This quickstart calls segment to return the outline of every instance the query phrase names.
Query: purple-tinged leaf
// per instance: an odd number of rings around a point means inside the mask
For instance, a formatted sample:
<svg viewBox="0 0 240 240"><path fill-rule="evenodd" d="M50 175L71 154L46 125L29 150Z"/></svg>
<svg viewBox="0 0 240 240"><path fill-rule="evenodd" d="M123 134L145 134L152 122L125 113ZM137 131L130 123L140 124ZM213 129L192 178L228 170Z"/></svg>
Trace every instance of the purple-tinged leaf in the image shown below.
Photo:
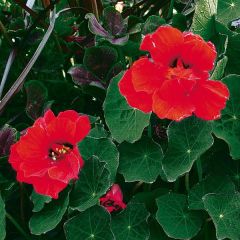
<svg viewBox="0 0 240 240"><path fill-rule="evenodd" d="M104 25L110 34L114 36L126 34L127 27L124 23L124 20L119 12L113 7L108 7L103 10L104 21Z"/></svg>
<svg viewBox="0 0 240 240"><path fill-rule="evenodd" d="M127 35L125 36L120 38L108 39L107 40L113 44L116 45L122 45L126 44L129 38L129 35Z"/></svg>
<svg viewBox="0 0 240 240"><path fill-rule="evenodd" d="M94 47L86 49L83 61L84 65L88 71L89 71L100 79L106 82L106 77L108 73L111 69L118 61L118 53L114 48L107 46L97 46L99 47Z"/></svg>
<svg viewBox="0 0 240 240"><path fill-rule="evenodd" d="M27 100L26 111L27 115L34 120L35 120L42 115L44 107L44 105L46 101L48 96L48 92L46 88L41 82L35 80L31 80L33 81L30 81L25 84L25 88L27 96Z"/></svg>
<svg viewBox="0 0 240 240"><path fill-rule="evenodd" d="M111 38L112 37L100 24L97 20L94 14L90 13L89 13L85 16L86 17L84 18L89 20L88 25L89 30L94 34L99 36Z"/></svg>
<svg viewBox="0 0 240 240"><path fill-rule="evenodd" d="M77 65L75 66L70 68L68 72L71 76L73 81L75 84L80 86L87 85L97 86L98 87L103 88L103 86L99 79L92 74L88 71L81 65Z"/></svg>
<svg viewBox="0 0 240 240"><path fill-rule="evenodd" d="M0 131L0 157L1 157L5 156L9 154L10 148L13 143L15 143L17 133L16 129L12 128L8 125L4 125L4 126Z"/></svg>

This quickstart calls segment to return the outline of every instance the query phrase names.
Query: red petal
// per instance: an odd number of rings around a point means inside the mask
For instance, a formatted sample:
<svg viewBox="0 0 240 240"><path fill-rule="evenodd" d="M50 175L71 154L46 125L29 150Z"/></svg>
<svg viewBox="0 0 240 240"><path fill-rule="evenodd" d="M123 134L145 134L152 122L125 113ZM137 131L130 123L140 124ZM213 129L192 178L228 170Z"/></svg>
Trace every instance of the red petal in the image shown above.
<svg viewBox="0 0 240 240"><path fill-rule="evenodd" d="M44 128L40 127L36 125L30 128L28 128L26 134L20 138L19 143L17 150L17 151L19 155L22 159L33 159L31 158L41 159L45 157L48 152L49 143L49 139Z"/></svg>
<svg viewBox="0 0 240 240"><path fill-rule="evenodd" d="M80 116L77 121L76 124L75 141L76 143L81 141L82 139L86 137L91 129L91 126L90 121L88 116Z"/></svg>
<svg viewBox="0 0 240 240"><path fill-rule="evenodd" d="M77 120L79 116L79 115L76 111L72 110L67 110L63 112L61 112L58 114L58 118L66 118L72 120L73 122L77 121Z"/></svg>
<svg viewBox="0 0 240 240"><path fill-rule="evenodd" d="M53 167L49 168L48 173L50 178L66 183L70 183L68 182L72 179L77 179L80 167L81 166L83 165L83 161L79 153L77 148L75 147L71 153L67 154L66 155L63 159L58 159L60 160L56 161Z"/></svg>
<svg viewBox="0 0 240 240"><path fill-rule="evenodd" d="M131 107L136 108L146 113L150 112L152 109L152 95L148 94L144 92L138 92L134 89L132 81L132 74L130 69L126 71L122 79L120 80L119 84L119 88L120 92L126 99L128 103Z"/></svg>
<svg viewBox="0 0 240 240"><path fill-rule="evenodd" d="M76 144L75 139L76 127L76 123L67 118L59 117L58 117L50 123L47 127L46 129L49 136L49 138L51 138L52 143L69 143L73 145L75 145Z"/></svg>
<svg viewBox="0 0 240 240"><path fill-rule="evenodd" d="M161 87L163 77L162 69L159 68L159 66L151 62L150 62L148 58L141 58L134 63L131 68L132 74L132 82L135 90L139 92L141 91L146 92L150 94L154 92L156 89Z"/></svg>
<svg viewBox="0 0 240 240"><path fill-rule="evenodd" d="M158 116L158 117L162 119L167 118L172 120L179 121L186 117L191 116L193 111L195 110L194 106L189 99L188 92L186 92L185 86L181 84L176 80L170 80L172 81L167 81L163 84L162 88L153 95L153 112L155 112ZM190 80L185 80L188 81Z"/></svg>
<svg viewBox="0 0 240 240"><path fill-rule="evenodd" d="M121 190L118 184L113 184L111 188L106 195L106 197L108 197L115 201L122 201L123 199L122 191Z"/></svg>
<svg viewBox="0 0 240 240"><path fill-rule="evenodd" d="M220 117L220 113L222 109L226 106L226 102L229 96L229 92L227 86L221 82L219 81L207 80L209 81L199 82L199 83L194 91L194 96L193 94L192 100L195 105L196 109L194 112L196 116L205 120L214 120Z"/></svg>
<svg viewBox="0 0 240 240"><path fill-rule="evenodd" d="M181 49L181 57L185 64L189 64L192 68L194 68L198 70L208 71L212 70L214 66L214 62L217 54L214 45L210 42L205 42L200 36L192 34L193 33L188 33L184 35L184 43Z"/></svg>
<svg viewBox="0 0 240 240"><path fill-rule="evenodd" d="M145 50L150 52L151 56L157 64L162 64L166 66L167 66L178 57L180 52L181 46L183 42L183 36L182 32L177 29L170 26L161 26L152 34L146 35L146 36L143 40L141 46L140 45L141 50Z"/></svg>

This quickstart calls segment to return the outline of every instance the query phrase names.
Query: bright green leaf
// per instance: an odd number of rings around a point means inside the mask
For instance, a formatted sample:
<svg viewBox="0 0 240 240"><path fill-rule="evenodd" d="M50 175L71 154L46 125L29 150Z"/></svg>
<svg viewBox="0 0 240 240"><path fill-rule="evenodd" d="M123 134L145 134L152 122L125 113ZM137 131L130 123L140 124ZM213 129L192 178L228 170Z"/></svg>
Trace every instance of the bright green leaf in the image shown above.
<svg viewBox="0 0 240 240"><path fill-rule="evenodd" d="M217 15L217 19L224 24L227 25L232 21L240 17L239 13L240 9L240 4L239 0L218 0Z"/></svg>
<svg viewBox="0 0 240 240"><path fill-rule="evenodd" d="M33 190L31 195L30 198L33 203L34 207L32 211L34 212L38 212L44 208L45 203L49 203L52 200L51 197L44 195L38 194Z"/></svg>
<svg viewBox="0 0 240 240"><path fill-rule="evenodd" d="M193 32L202 36L205 40L209 40L213 34L214 32L214 20L213 16L216 14L217 10L217 0L198 0L196 3L194 16L193 19L192 25L191 27Z"/></svg>
<svg viewBox="0 0 240 240"><path fill-rule="evenodd" d="M72 209L76 209L80 211L83 211L98 203L100 197L105 194L109 187L110 187L109 172L105 167L105 163L99 161L97 157L93 157L93 158L86 161L84 167L80 173L79 179L76 183L71 195L70 201L70 205Z"/></svg>
<svg viewBox="0 0 240 240"><path fill-rule="evenodd" d="M136 204L138 203L130 204L132 203L128 204L126 209L124 210L119 214L113 217L112 220L111 224L112 230L115 236L116 240L139 240L148 239L149 237L149 231L147 221L149 214L146 210L143 204Z"/></svg>
<svg viewBox="0 0 240 240"><path fill-rule="evenodd" d="M107 163L106 168L109 170L110 174L110 178L113 183L114 181L119 163L119 153L115 145L111 139L107 138L96 138L87 136L84 140L79 143L79 149L83 159L88 159L94 156L98 157L100 161L105 162Z"/></svg>
<svg viewBox="0 0 240 240"><path fill-rule="evenodd" d="M202 223L202 216L201 212L193 211L189 211L187 204L187 198L185 195L173 193L169 193L158 198L157 200L158 210L156 216L157 221L158 221L167 235L172 238L181 239L189 239L194 237L200 231Z"/></svg>
<svg viewBox="0 0 240 240"><path fill-rule="evenodd" d="M119 82L123 75L124 74L119 74L117 77L113 78L111 83L108 89L106 98L103 106L105 117L106 122L113 137L115 139L120 143L124 141L128 141L128 142L132 143L140 139L144 128L149 124L150 114L146 114L136 109L129 106L124 97L120 94L118 86L118 82Z"/></svg>
<svg viewBox="0 0 240 240"><path fill-rule="evenodd" d="M230 98L227 103L226 107L222 112L222 118L213 122L213 131L214 133L217 137L222 139L227 142L230 148L230 153L233 159L239 159L240 157L240 147L239 149L240 143L240 93L239 95L240 89L240 76L236 75L230 75L221 80L221 81L227 85L230 92Z"/></svg>
<svg viewBox="0 0 240 240"><path fill-rule="evenodd" d="M169 142L167 151L163 160L163 169L166 174L168 181L172 182L176 180L180 176L187 172L189 172L193 164L197 159L197 158L213 145L213 138L211 134L212 128L210 122L204 121L199 119L195 117L191 117L178 122L172 122L169 126L167 131Z"/></svg>
<svg viewBox="0 0 240 240"><path fill-rule="evenodd" d="M189 195L188 201L189 203L189 208L195 210L199 210L204 209L204 206L202 198L207 194L212 193L225 193L234 192L235 190L235 186L229 177L217 175L213 175L209 176L201 182L196 185L190 190Z"/></svg>
<svg viewBox="0 0 240 240"><path fill-rule="evenodd" d="M62 192L57 200L54 200L47 204L46 204L44 208L39 212L34 213L29 222L29 227L31 231L32 234L38 235L43 234L55 228L59 223L62 220L63 216L67 209L69 202L69 191L64 190L66 191Z"/></svg>
<svg viewBox="0 0 240 240"><path fill-rule="evenodd" d="M214 223L216 230L217 239L223 239L228 238L232 240L239 240L240 238L240 223L239 219L240 215L240 192L225 195L221 194L210 194L206 195L203 199L205 208L211 217Z"/></svg>
<svg viewBox="0 0 240 240"><path fill-rule="evenodd" d="M119 167L119 173L123 174L125 180L129 182L136 181L141 181L145 182L150 183L155 181L160 172L161 166L161 162L163 155L161 147L156 143L152 140L144 136L141 140L132 144L124 142L119 147L120 156Z"/></svg>
<svg viewBox="0 0 240 240"><path fill-rule="evenodd" d="M211 79L216 80L220 80L224 75L225 68L227 64L228 60L228 59L225 55L225 57L218 61L216 66L211 76Z"/></svg>
<svg viewBox="0 0 240 240"><path fill-rule="evenodd" d="M64 228L67 240L88 240L92 239L97 240L113 240L114 238L112 231L111 233L110 224L110 216L108 212L103 208L99 206L94 206L81 213L67 221L64 225Z"/></svg>

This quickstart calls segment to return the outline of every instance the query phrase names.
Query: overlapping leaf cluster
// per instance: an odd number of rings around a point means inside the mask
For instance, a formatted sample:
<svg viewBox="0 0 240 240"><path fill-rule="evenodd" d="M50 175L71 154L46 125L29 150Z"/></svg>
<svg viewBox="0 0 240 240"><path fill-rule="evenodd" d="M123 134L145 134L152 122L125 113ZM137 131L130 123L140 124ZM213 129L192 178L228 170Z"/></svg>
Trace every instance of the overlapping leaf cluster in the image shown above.
<svg viewBox="0 0 240 240"><path fill-rule="evenodd" d="M117 1L62 1L53 3L58 11L64 10L56 20L54 30L43 51L27 77L24 84L14 94L1 113L0 122L0 213L0 239L62 239L73 240L96 239L115 240L204 239L240 239L240 67L240 20L240 4L238 0L160 1L125 1L122 14L115 9ZM146 53L138 49L143 36L154 31L162 24L169 24L183 31L192 31L215 44L219 56L210 78L226 83L230 92L230 97L220 119L213 121L205 121L193 117L177 122L158 119L155 115L146 114L129 106L119 91L118 84L124 72L133 62ZM62 192L57 200L35 193L30 186L17 183L14 173L7 161L10 147L26 129L48 108L58 112L68 109L72 109L90 116L92 125L91 133L78 146L85 163L78 180L72 183ZM0 74L3 78L9 55L14 52L14 57L3 93L3 97L20 74L41 41L48 26L46 5L35 3L31 13L26 14L18 1L0 1L0 31ZM121 187L127 208L118 213L109 214L99 203L99 198L106 193L113 183L118 183ZM91 2L97 2L98 9L92 7Z"/></svg>

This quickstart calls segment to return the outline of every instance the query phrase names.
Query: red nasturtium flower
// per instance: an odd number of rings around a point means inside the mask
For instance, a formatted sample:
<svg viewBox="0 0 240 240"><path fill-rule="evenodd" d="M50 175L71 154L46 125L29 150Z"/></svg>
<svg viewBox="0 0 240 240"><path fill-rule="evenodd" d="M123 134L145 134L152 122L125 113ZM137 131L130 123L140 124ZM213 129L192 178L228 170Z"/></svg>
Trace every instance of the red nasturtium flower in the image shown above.
<svg viewBox="0 0 240 240"><path fill-rule="evenodd" d="M32 184L37 193L50 196L53 198L58 198L58 194L66 187L71 179L77 179L79 171L83 166L84 163L81 157L76 144L84 138L90 132L90 124L88 116L81 116L76 112L72 110L69 110L62 112L56 117L51 110L48 110L43 117L38 118L32 127L28 128L26 134L20 138L18 142L12 145L10 154L9 161L12 166L17 172L17 180L24 183Z"/></svg>
<svg viewBox="0 0 240 240"><path fill-rule="evenodd" d="M121 210L125 208L126 208L126 204L123 201L123 197L122 192L118 184L113 184L109 191L102 197L100 199L100 203L107 211L111 213L111 212Z"/></svg>
<svg viewBox="0 0 240 240"><path fill-rule="evenodd" d="M146 35L141 45L141 50L149 51L151 58L144 57L136 61L125 74L119 83L120 92L126 98L129 105L147 113L152 111L157 114L159 118L166 118L178 121L194 114L198 117L207 120L212 120L220 117L220 111L224 108L229 95L228 89L222 82L218 81L209 80L209 71L213 69L217 53L214 46L211 42L206 42L199 36L189 32L181 32L175 28L168 26L161 26L152 34Z"/></svg>

